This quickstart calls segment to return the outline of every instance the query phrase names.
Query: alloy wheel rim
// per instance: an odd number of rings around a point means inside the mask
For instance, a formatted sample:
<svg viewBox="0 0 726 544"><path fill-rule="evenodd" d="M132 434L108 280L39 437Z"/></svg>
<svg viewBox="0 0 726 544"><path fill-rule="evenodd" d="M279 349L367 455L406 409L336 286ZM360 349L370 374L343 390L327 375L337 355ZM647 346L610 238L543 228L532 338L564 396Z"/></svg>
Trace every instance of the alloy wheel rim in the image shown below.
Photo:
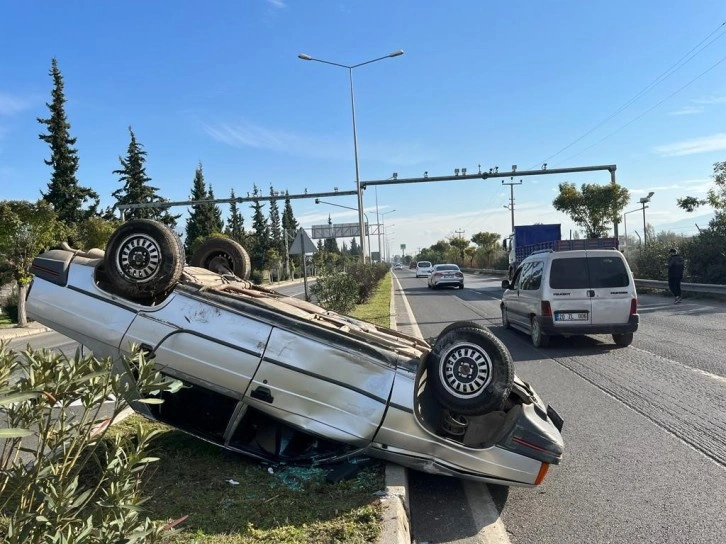
<svg viewBox="0 0 726 544"><path fill-rule="evenodd" d="M488 354L477 345L469 343L460 343L451 347L442 357L443 363L440 367L440 375L442 382L454 397L465 399L477 396L490 384L492 376L492 363Z"/></svg>
<svg viewBox="0 0 726 544"><path fill-rule="evenodd" d="M120 245L116 257L116 261L119 268L127 278L135 283L144 283L153 279L159 272L162 261L160 248L153 238L144 234L136 234L126 238Z"/></svg>

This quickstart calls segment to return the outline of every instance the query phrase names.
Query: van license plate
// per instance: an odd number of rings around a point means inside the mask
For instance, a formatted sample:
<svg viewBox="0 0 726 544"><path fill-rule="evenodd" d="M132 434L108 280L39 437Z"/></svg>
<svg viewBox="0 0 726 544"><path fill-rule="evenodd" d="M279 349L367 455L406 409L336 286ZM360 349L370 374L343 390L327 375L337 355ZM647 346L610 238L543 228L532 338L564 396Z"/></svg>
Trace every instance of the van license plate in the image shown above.
<svg viewBox="0 0 726 544"><path fill-rule="evenodd" d="M588 312L571 312L569 313L555 313L555 321L588 321Z"/></svg>

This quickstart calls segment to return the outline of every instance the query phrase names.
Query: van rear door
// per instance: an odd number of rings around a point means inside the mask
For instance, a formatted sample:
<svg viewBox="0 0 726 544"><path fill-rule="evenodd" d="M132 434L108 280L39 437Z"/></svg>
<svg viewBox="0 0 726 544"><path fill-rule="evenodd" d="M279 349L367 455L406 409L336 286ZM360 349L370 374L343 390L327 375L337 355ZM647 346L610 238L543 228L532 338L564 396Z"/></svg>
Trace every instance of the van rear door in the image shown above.
<svg viewBox="0 0 726 544"><path fill-rule="evenodd" d="M590 288L590 275L587 256L578 251L576 255L569 256L565 252L550 260L549 291L551 298L551 303L553 323L555 327L562 326L562 327L582 325L588 325L592 323L592 302L593 294Z"/></svg>
<svg viewBox="0 0 726 544"><path fill-rule="evenodd" d="M606 324L625 324L629 321L631 305L631 301L635 296L635 291L627 265L622 255L614 251L588 251L588 266L592 296L592 308L591 321L593 325Z"/></svg>

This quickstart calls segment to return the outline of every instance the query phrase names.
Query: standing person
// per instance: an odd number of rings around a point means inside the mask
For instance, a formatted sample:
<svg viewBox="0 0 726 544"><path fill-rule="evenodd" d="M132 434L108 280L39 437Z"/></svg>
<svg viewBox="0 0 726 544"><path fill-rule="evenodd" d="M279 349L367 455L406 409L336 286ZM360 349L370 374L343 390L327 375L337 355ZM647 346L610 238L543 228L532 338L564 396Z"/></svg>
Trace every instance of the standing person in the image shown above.
<svg viewBox="0 0 726 544"><path fill-rule="evenodd" d="M681 285L684 269L684 260L675 247L669 250L669 257L667 263L669 287L675 298L674 303L681 303Z"/></svg>

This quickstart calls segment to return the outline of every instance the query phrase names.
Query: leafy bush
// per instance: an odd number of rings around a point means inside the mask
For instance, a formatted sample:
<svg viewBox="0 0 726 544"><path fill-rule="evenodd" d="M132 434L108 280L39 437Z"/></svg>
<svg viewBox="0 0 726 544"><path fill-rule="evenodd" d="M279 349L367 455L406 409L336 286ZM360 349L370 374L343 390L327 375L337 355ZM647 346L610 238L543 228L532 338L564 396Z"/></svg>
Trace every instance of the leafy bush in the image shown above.
<svg viewBox="0 0 726 544"><path fill-rule="evenodd" d="M359 287L354 277L345 272L340 272L330 268L325 268L318 276L316 282L310 289L311 294L316 297L322 307L340 313L349 313L355 306L359 296Z"/></svg>
<svg viewBox="0 0 726 544"><path fill-rule="evenodd" d="M18 317L18 296L17 291L13 291L8 297L6 301L3 306L3 312L9 317L12 322L17 323Z"/></svg>
<svg viewBox="0 0 726 544"><path fill-rule="evenodd" d="M0 343L0 417L5 425L0 431L3 444L0 453L0 541L10 544L56 542L95 543L118 542L132 543L158 541L164 530L160 523L140 516L140 507L144 501L139 490L141 476L146 467L158 459L148 456L149 444L156 434L139 428L133 441L121 437L107 438L106 433L111 421L128 407L127 395L141 402L156 403L159 392L176 390L180 385L160 375L140 352L115 364L138 377L135 387L131 381L112 371L113 360L83 356L79 351L72 357L47 351L28 350L19 355ZM99 415L104 403L109 413L107 417Z"/></svg>

